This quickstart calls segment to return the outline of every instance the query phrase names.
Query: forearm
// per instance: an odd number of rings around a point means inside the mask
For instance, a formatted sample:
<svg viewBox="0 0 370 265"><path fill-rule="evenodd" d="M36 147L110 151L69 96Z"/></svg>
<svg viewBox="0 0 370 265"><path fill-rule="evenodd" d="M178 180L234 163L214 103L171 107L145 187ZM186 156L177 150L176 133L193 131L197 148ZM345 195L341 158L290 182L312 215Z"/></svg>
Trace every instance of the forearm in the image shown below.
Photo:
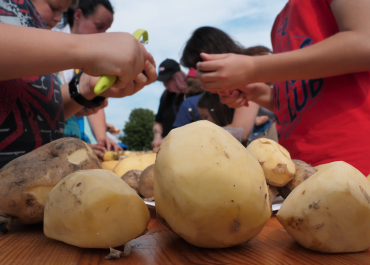
<svg viewBox="0 0 370 265"><path fill-rule="evenodd" d="M104 141L107 136L106 131L106 119L104 109L100 109L97 113L87 116L87 118L88 120L93 133L98 143L102 141Z"/></svg>
<svg viewBox="0 0 370 265"><path fill-rule="evenodd" d="M0 80L8 80L17 78L47 74L57 72L61 70L79 68L83 65L80 60L81 57L79 43L79 36L75 34L67 34L48 30L16 26L0 23L0 31L3 37L0 40L0 50L2 50L2 57L0 61ZM25 49L25 41L27 45L27 49Z"/></svg>
<svg viewBox="0 0 370 265"><path fill-rule="evenodd" d="M157 137L162 136L163 128L161 123L155 122L153 126L153 130L152 128L153 132L154 138Z"/></svg>
<svg viewBox="0 0 370 265"><path fill-rule="evenodd" d="M226 127L233 127L242 128L244 129L242 137L242 141L245 141L248 137L252 131L255 123L255 119L257 115L259 107L258 105L252 102L249 102L249 106L247 107L243 107L236 109L235 110L232 123Z"/></svg>
<svg viewBox="0 0 370 265"><path fill-rule="evenodd" d="M311 46L299 50L277 54L270 56L263 56L253 57L253 61L255 73L254 78L251 82L272 82L290 80L310 79L321 78L340 75L349 73L370 71L370 39L370 35L363 32L348 31L338 33L327 39Z"/></svg>

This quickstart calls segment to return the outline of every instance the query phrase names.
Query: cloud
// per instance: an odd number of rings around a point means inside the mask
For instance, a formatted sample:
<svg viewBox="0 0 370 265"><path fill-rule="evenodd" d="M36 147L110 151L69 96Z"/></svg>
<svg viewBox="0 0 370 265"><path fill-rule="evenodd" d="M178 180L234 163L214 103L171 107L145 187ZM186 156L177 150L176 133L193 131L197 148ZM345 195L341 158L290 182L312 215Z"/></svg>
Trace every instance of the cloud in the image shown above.
<svg viewBox="0 0 370 265"><path fill-rule="evenodd" d="M183 47L195 29L202 26L211 26L216 27L226 32L235 40L245 46L264 45L271 48L270 37L271 27L276 16L286 4L287 0L192 0L185 1L175 0L159 0L155 1L143 0L132 1L110 0L115 10L114 22L109 32L122 31L132 33L138 28L146 29L149 34L149 43L146 47L152 54L158 66L165 58L171 58L179 61ZM137 108L147 108L156 112L159 104L159 100L164 88L161 82L155 82L133 96L121 99L111 99L106 111L107 121L122 129L132 109Z"/></svg>

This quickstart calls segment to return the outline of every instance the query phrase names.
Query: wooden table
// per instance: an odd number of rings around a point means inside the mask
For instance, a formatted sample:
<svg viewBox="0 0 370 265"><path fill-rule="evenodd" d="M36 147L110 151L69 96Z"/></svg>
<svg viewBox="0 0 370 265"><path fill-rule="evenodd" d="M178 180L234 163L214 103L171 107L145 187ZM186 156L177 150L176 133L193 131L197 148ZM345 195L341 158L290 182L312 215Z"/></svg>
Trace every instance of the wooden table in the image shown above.
<svg viewBox="0 0 370 265"><path fill-rule="evenodd" d="M247 244L227 249L203 249L192 246L167 229L156 219L152 219L148 227L148 233L132 241L136 246L129 256L116 261L105 260L105 256L109 254L109 250L97 249L83 249L50 239L43 235L42 225L20 226L13 227L11 233L0 236L0 265L16 265L29 264L77 265L123 264L127 265L136 264L143 264L147 265L156 264L164 265L169 264L272 264L359 264L370 264L370 251L350 254L323 254L307 250L296 243L284 230L275 217L272 217L259 235Z"/></svg>

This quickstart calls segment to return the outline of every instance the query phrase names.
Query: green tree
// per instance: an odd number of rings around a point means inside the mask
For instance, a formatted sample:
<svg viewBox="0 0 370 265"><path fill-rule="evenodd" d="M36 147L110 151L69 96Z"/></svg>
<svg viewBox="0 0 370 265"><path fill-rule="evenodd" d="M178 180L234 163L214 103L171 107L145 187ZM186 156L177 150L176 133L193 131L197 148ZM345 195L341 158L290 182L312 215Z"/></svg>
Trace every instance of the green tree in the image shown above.
<svg viewBox="0 0 370 265"><path fill-rule="evenodd" d="M143 150L149 150L152 148L151 145L153 138L152 128L154 123L155 115L153 111L146 109L138 108L140 109L133 109L129 117L129 121L125 123L125 128L123 129L124 135L121 139L122 142L128 146L130 150L140 151Z"/></svg>

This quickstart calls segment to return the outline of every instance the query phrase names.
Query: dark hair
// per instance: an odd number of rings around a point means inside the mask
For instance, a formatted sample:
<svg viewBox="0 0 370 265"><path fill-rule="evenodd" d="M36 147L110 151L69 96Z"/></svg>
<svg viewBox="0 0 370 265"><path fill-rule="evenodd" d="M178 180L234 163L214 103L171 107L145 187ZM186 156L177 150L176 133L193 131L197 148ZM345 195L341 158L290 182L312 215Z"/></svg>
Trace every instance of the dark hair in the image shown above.
<svg viewBox="0 0 370 265"><path fill-rule="evenodd" d="M196 63L204 60L200 58L200 53L203 52L214 54L232 53L241 54L242 52L242 46L236 42L227 34L221 30L213 27L202 27L195 30L190 38L187 42L185 47L183 51L182 57L179 62L184 66L188 68L196 68Z"/></svg>
<svg viewBox="0 0 370 265"><path fill-rule="evenodd" d="M76 8L74 9L69 7L67 11L63 13L63 22L64 20L63 26L66 26L66 24L69 24L72 29L74 22L74 16L75 10L80 9L85 17L86 17L96 12L96 8L100 5L104 6L107 10L114 14L114 11L112 6L109 0L79 0L79 2Z"/></svg>
<svg viewBox="0 0 370 265"><path fill-rule="evenodd" d="M201 84L200 80L194 77L187 77L186 81L187 85L187 89L186 96L189 97L195 96L200 94L204 92L205 91L201 88Z"/></svg>
<svg viewBox="0 0 370 265"><path fill-rule="evenodd" d="M235 110L225 105L220 102L220 98L218 94L213 94L209 92L206 92L202 93L198 100L197 105L198 108L203 108L207 109L217 125L223 127L232 123L234 112Z"/></svg>
<svg viewBox="0 0 370 265"><path fill-rule="evenodd" d="M264 46L254 46L252 47L246 48L242 50L242 54L245 55L252 56L261 55L265 55L273 52L268 48Z"/></svg>

